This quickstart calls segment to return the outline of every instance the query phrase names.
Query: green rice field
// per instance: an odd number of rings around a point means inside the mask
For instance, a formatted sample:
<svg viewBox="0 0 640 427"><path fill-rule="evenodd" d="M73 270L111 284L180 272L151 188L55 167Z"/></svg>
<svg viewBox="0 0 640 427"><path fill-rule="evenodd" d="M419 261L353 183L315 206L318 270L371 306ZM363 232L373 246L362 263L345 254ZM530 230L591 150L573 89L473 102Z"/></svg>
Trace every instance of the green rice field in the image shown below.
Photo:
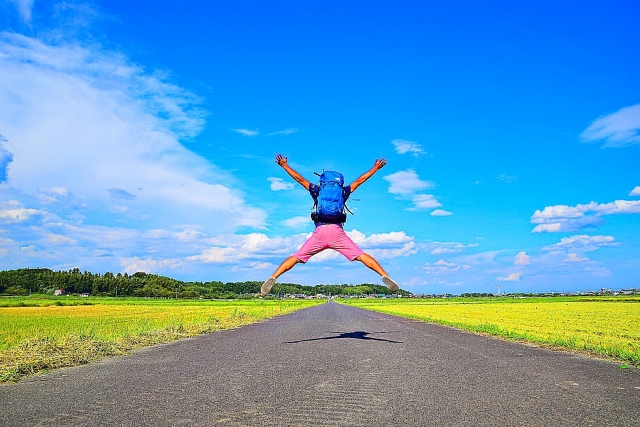
<svg viewBox="0 0 640 427"><path fill-rule="evenodd" d="M563 297L541 298L491 298L469 299L460 298L446 299L347 299L341 302L366 309L411 318L518 341L524 341L540 345L583 352L640 366L640 296L614 297Z"/></svg>
<svg viewBox="0 0 640 427"><path fill-rule="evenodd" d="M194 336L219 330L233 328L285 314L319 303L313 300L264 300L198 301L157 299L46 297L36 297L0 298L0 382L16 381L28 375L57 368L89 363L108 357L127 354L136 348Z"/></svg>

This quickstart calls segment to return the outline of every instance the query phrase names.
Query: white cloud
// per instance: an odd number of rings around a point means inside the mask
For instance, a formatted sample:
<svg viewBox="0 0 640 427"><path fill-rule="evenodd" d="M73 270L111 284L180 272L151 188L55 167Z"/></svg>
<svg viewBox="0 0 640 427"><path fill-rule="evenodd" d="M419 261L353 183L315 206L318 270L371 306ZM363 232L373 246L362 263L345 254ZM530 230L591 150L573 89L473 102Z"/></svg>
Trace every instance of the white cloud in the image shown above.
<svg viewBox="0 0 640 427"><path fill-rule="evenodd" d="M285 182L282 178L272 177L270 177L266 179L271 182L270 189L274 191L289 190L294 188L294 184L289 182Z"/></svg>
<svg viewBox="0 0 640 427"><path fill-rule="evenodd" d="M186 228L178 232L171 233L172 237L182 242L194 242L206 236L201 232L194 228Z"/></svg>
<svg viewBox="0 0 640 427"><path fill-rule="evenodd" d="M596 119L580 136L583 142L592 142L604 140L604 147L622 147L640 143L640 103L632 106L622 108L616 112Z"/></svg>
<svg viewBox="0 0 640 427"><path fill-rule="evenodd" d="M431 254L438 255L446 253L454 253L455 251L456 250L449 248L440 247L433 249L431 252Z"/></svg>
<svg viewBox="0 0 640 427"><path fill-rule="evenodd" d="M364 248L378 248L391 245L392 246L402 244L413 241L413 237L408 236L404 231L400 232L393 232L378 234L373 234L368 237L363 233L355 229L345 233L357 244Z"/></svg>
<svg viewBox="0 0 640 427"><path fill-rule="evenodd" d="M259 134L259 130L254 130L239 128L241 129L231 129L234 131L244 136L248 136L251 137L256 136Z"/></svg>
<svg viewBox="0 0 640 427"><path fill-rule="evenodd" d="M275 264L268 262L248 262L248 263L232 267L230 271L234 272L251 271L270 269L273 270L275 269ZM262 275L265 273L261 272L259 273Z"/></svg>
<svg viewBox="0 0 640 427"><path fill-rule="evenodd" d="M478 243L466 244L455 242L434 242L428 245L428 250L432 247L434 248L430 250L430 254L438 255L448 253L458 253L463 251L467 248L477 247Z"/></svg>
<svg viewBox="0 0 640 427"><path fill-rule="evenodd" d="M425 194L418 194L420 195L415 195L411 197L413 203L413 207L407 209L409 210L423 210L436 208L442 206L433 195ZM446 212L440 210L438 212Z"/></svg>
<svg viewBox="0 0 640 427"><path fill-rule="evenodd" d="M183 261L179 259L168 259L158 260L149 258L145 259L143 258L134 257L130 258L121 258L120 261L122 267L126 273L131 274L138 272L152 272L162 270L166 271L167 270L179 268L183 266Z"/></svg>
<svg viewBox="0 0 640 427"><path fill-rule="evenodd" d="M442 259L440 259L432 265L431 263L427 262L424 266L425 271L430 274L448 273L455 272L460 270L461 266L456 264L452 262L448 262ZM466 268L470 266L465 266Z"/></svg>
<svg viewBox="0 0 640 427"><path fill-rule="evenodd" d="M549 232L551 233L565 231L574 231L578 228L572 227L567 227L565 230L562 223L551 223L549 224L541 224L535 227L532 232L536 233Z"/></svg>
<svg viewBox="0 0 640 427"><path fill-rule="evenodd" d="M386 181L390 182L389 193L397 195L399 199L411 200L412 206L406 209L412 211L433 209L441 206L434 195L426 194L420 194L420 191L432 188L435 186L433 182L421 180L414 170L409 170L397 172L393 174L383 177ZM438 210L435 216L443 216L449 214L448 211Z"/></svg>
<svg viewBox="0 0 640 427"><path fill-rule="evenodd" d="M565 261L566 262L582 262L590 260L586 257L581 257L576 253L568 253L566 258Z"/></svg>
<svg viewBox="0 0 640 427"><path fill-rule="evenodd" d="M311 220L309 216L295 216L297 217L290 218L286 220L282 221L282 224L288 227L296 229L303 228L311 224Z"/></svg>
<svg viewBox="0 0 640 427"><path fill-rule="evenodd" d="M57 186L58 187L46 188L37 188L37 199L44 205L55 205L66 208L69 210L75 211L83 209L87 207L86 201L86 197L79 196L71 192L68 188Z"/></svg>
<svg viewBox="0 0 640 427"><path fill-rule="evenodd" d="M230 263L239 260L247 256L244 254L240 254L236 248L230 247L211 247L204 250L201 254L192 256L187 258L188 260L206 263Z"/></svg>
<svg viewBox="0 0 640 427"><path fill-rule="evenodd" d="M0 222L5 223L17 223L25 221L29 219L40 212L36 209L29 208L25 208L17 201L13 200L6 203L0 205Z"/></svg>
<svg viewBox="0 0 640 427"><path fill-rule="evenodd" d="M409 242L397 247L376 249L367 249L366 252L375 258L379 260L383 260L409 256L418 253L418 250L414 242Z"/></svg>
<svg viewBox="0 0 640 427"><path fill-rule="evenodd" d="M527 265L531 264L531 257L524 252L524 251L520 251L516 256L514 263L514 265Z"/></svg>
<svg viewBox="0 0 640 427"><path fill-rule="evenodd" d="M378 234L373 234L368 237L363 233L355 229L346 233L361 249L378 259L386 259L409 256L417 253L418 249L414 241L413 237L409 236L404 232L393 232Z"/></svg>
<svg viewBox="0 0 640 427"><path fill-rule="evenodd" d="M576 218L584 215L578 207L570 207L566 205L557 205L555 206L551 206L545 207L543 211L536 210L532 218L532 220L536 221L545 219L566 218Z"/></svg>
<svg viewBox="0 0 640 427"><path fill-rule="evenodd" d="M3 146L13 157L7 170L7 184L24 197L38 195L42 203L57 203L69 215L80 211L90 221L93 216L105 221L104 212L109 212L113 196L128 194L133 197L119 197L117 212L135 212L138 219L147 218L150 223L167 226L177 221L209 224L211 228L226 229L241 226L264 227L265 212L246 204L239 192L221 183L230 181L225 173L184 147L179 140L196 136L203 129L205 113L197 106L199 98L168 81L167 77L157 72L148 72L122 55L103 50L96 46L82 46L78 44L50 45L36 39L2 31L0 39L0 103L3 107L0 116L0 128L4 137Z"/></svg>
<svg viewBox="0 0 640 427"><path fill-rule="evenodd" d="M588 252L596 250L600 247L611 246L617 246L618 244L613 236L597 235L592 236L588 235L576 235L562 238L558 243L541 248L546 251L552 251L560 249L569 250L578 250L582 252Z"/></svg>
<svg viewBox="0 0 640 427"><path fill-rule="evenodd" d="M513 272L515 273L510 273L508 276L504 277L498 277L497 279L501 281L519 281L522 275L522 273L520 272Z"/></svg>
<svg viewBox="0 0 640 427"><path fill-rule="evenodd" d="M288 128L278 131L269 133L267 136L282 135L287 135L298 132L300 131L296 128Z"/></svg>
<svg viewBox="0 0 640 427"><path fill-rule="evenodd" d="M395 139L391 141L394 146L397 153L401 154L410 153L417 157L423 154L427 154L419 143L413 141L401 139Z"/></svg>
<svg viewBox="0 0 640 427"><path fill-rule="evenodd" d="M453 215L453 213L449 211L439 209L435 209L437 210L432 211L430 215L435 216L448 216Z"/></svg>
<svg viewBox="0 0 640 427"><path fill-rule="evenodd" d="M32 14L32 7L35 0L9 0L9 2L14 4L24 22L28 24L31 22Z"/></svg>
<svg viewBox="0 0 640 427"><path fill-rule="evenodd" d="M630 193L629 195L632 196L640 196L640 186L636 186Z"/></svg>
<svg viewBox="0 0 640 427"><path fill-rule="evenodd" d="M45 238L47 244L56 245L73 245L77 244L77 241L67 236L62 235L58 234L50 233Z"/></svg>
<svg viewBox="0 0 640 427"><path fill-rule="evenodd" d="M542 211L536 210L530 221L539 225L533 228L532 232L565 232L577 231L584 228L601 225L604 221L601 217L604 215L621 214L631 214L640 213L640 201L634 201L618 200L613 202L602 204L594 202L587 204L579 204L575 206L559 205L545 207Z"/></svg>
<svg viewBox="0 0 640 427"><path fill-rule="evenodd" d="M236 264L248 259L256 261L271 258L280 258L290 255L296 251L306 239L307 234L298 234L283 238L279 237L271 238L264 234L260 233L252 233L245 235L232 235L220 236L208 240L209 246L202 250L199 254L190 256L186 258L189 261L204 263L229 264Z"/></svg>
<svg viewBox="0 0 640 427"><path fill-rule="evenodd" d="M400 171L390 175L388 175L383 178L390 183L389 193L404 196L410 195L420 191L434 187L433 182L420 180L418 176L413 170L410 169L405 171Z"/></svg>
<svg viewBox="0 0 640 427"><path fill-rule="evenodd" d="M618 200L613 202L604 204L596 204L594 201L584 207L586 212L591 211L599 214L606 215L613 214L636 213L640 213L640 201L634 201Z"/></svg>

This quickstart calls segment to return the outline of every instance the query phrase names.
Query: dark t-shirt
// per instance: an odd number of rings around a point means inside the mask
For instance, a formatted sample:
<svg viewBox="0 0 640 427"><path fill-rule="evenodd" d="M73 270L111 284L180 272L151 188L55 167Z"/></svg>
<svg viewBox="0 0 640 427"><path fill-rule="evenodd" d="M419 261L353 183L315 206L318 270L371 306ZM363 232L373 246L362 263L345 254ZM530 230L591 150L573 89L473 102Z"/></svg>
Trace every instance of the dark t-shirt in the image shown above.
<svg viewBox="0 0 640 427"><path fill-rule="evenodd" d="M320 188L317 184L310 183L309 192L315 203L319 194ZM351 193L351 187L352 186L348 185L343 187L343 196L345 204ZM316 227L327 224L323 222L314 222ZM336 224L341 226L343 224Z"/></svg>

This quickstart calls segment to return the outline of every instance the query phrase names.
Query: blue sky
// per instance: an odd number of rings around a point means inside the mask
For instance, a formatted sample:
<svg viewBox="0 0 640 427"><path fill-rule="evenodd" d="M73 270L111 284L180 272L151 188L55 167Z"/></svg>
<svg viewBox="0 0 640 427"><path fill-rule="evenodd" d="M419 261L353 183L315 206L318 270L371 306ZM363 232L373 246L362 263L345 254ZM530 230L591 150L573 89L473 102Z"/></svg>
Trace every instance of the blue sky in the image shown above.
<svg viewBox="0 0 640 427"><path fill-rule="evenodd" d="M288 156L290 164L310 181L323 169L341 170L348 183L370 168L376 158L386 157L388 164L354 194L346 230L364 250L375 257L405 290L424 293L501 292L559 291L640 286L640 26L640 5L634 1L528 2L260 2L256 1L178 2L146 1L46 2L35 0L0 1L0 268L44 267L65 270L76 267L94 272L150 272L186 280L264 280L312 232L310 196L273 162L276 152ZM375 273L328 250L282 276L281 281L305 284L380 282Z"/></svg>

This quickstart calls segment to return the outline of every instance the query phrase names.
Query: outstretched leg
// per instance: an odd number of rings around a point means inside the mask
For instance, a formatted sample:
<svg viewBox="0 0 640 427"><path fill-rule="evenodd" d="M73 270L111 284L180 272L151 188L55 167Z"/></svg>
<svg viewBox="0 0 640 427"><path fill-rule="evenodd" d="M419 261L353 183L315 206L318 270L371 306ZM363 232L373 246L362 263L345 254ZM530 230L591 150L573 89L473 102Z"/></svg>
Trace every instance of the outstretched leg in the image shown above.
<svg viewBox="0 0 640 427"><path fill-rule="evenodd" d="M374 258L364 252L363 254L357 257L356 260L360 261L366 266L377 273L381 276L386 276L387 274L385 270L381 266Z"/></svg>
<svg viewBox="0 0 640 427"><path fill-rule="evenodd" d="M281 264L276 270L272 276L273 278L277 279L279 276L288 271L296 265L296 264L301 262L299 259L293 256L290 256L290 257L284 260Z"/></svg>
<svg viewBox="0 0 640 427"><path fill-rule="evenodd" d="M262 295L267 295L275 283L277 278L284 273L294 267L297 263L301 262L297 257L291 256L283 261L270 278L262 285L260 293Z"/></svg>
<svg viewBox="0 0 640 427"><path fill-rule="evenodd" d="M361 262L369 268L377 273L381 276L382 280L391 292L396 292L399 288L396 282L389 277L386 272L381 266L374 258L364 252L363 254L357 257L356 259Z"/></svg>

